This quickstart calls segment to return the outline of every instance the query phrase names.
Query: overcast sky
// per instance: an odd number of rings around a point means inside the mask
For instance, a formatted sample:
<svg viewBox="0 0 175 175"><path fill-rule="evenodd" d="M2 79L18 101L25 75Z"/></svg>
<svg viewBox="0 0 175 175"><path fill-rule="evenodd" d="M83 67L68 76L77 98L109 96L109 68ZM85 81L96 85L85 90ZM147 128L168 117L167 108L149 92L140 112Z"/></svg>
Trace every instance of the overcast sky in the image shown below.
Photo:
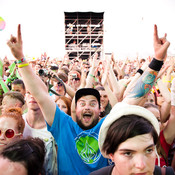
<svg viewBox="0 0 175 175"><path fill-rule="evenodd" d="M105 52L114 52L117 58L135 57L137 53L140 57L144 57L148 55L153 55L153 25L157 23L159 35L163 36L166 31L167 37L171 44L169 51L169 55L174 54L175 56L175 26L174 22L175 16L175 0L108 0L104 1L100 0L89 0L85 1L81 0L67 0L63 1L57 0L0 0L0 17L4 18L6 25L5 29L0 32L0 57L3 58L6 54L9 58L13 58L6 43L10 36L12 34L16 35L17 26L20 22L22 26L22 32L24 47L24 54L30 57L38 57L42 53L46 51L50 57L61 57L65 54L64 45L64 12L70 12L81 11L85 12L89 11L98 12L104 12L104 26L105 30L104 37L104 46Z"/></svg>

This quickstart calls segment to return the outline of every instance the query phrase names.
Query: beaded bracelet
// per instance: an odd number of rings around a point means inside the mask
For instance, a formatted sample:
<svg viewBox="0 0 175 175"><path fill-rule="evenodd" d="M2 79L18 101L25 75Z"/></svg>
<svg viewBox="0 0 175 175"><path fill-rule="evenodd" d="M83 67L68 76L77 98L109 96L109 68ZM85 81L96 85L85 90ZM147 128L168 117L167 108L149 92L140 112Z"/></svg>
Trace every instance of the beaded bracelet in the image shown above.
<svg viewBox="0 0 175 175"><path fill-rule="evenodd" d="M25 61L26 60L24 56L22 59L17 61L17 64L19 64Z"/></svg>
<svg viewBox="0 0 175 175"><path fill-rule="evenodd" d="M19 68L25 67L29 65L29 63L25 63L27 64L22 64L18 65L18 69Z"/></svg>

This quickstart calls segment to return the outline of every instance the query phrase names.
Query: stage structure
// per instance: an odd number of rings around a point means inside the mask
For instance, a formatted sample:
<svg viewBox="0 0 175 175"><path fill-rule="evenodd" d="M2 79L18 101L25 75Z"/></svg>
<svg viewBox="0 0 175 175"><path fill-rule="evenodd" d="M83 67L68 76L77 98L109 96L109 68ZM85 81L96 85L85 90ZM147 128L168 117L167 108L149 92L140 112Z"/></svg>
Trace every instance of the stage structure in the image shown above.
<svg viewBox="0 0 175 175"><path fill-rule="evenodd" d="M87 59L94 55L96 53L98 53L98 57L102 56L104 51L103 46L104 32L104 28L103 24L104 20L104 12L97 13L93 12L64 12L65 18L65 49L70 59L78 58L83 59Z"/></svg>

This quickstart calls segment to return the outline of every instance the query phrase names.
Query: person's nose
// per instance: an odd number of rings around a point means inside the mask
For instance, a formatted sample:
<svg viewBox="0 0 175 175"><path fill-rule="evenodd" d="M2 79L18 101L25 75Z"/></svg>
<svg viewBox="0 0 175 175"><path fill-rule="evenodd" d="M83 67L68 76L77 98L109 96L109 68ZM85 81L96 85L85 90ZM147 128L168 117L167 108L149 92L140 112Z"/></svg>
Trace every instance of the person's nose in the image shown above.
<svg viewBox="0 0 175 175"><path fill-rule="evenodd" d="M138 155L135 159L135 167L138 169L143 170L146 166L146 161L144 155Z"/></svg>
<svg viewBox="0 0 175 175"><path fill-rule="evenodd" d="M84 106L86 110L90 109L90 104L87 104Z"/></svg>
<svg viewBox="0 0 175 175"><path fill-rule="evenodd" d="M6 136L5 138L5 133L1 133L0 136L0 140L5 140Z"/></svg>

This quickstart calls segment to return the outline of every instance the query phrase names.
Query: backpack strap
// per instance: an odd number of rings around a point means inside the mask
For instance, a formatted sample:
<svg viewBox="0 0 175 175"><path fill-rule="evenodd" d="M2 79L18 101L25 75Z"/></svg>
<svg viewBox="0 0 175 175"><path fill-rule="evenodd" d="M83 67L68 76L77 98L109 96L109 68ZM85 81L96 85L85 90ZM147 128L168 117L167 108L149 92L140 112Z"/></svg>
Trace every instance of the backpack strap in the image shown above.
<svg viewBox="0 0 175 175"><path fill-rule="evenodd" d="M162 175L175 175L174 170L171 166L167 166L169 167L162 167L161 170Z"/></svg>
<svg viewBox="0 0 175 175"><path fill-rule="evenodd" d="M166 167L161 167L161 175L166 175Z"/></svg>
<svg viewBox="0 0 175 175"><path fill-rule="evenodd" d="M165 167L163 167L155 166L155 169L153 174L156 175L161 175L159 174L164 175L175 175L173 168L171 166Z"/></svg>

